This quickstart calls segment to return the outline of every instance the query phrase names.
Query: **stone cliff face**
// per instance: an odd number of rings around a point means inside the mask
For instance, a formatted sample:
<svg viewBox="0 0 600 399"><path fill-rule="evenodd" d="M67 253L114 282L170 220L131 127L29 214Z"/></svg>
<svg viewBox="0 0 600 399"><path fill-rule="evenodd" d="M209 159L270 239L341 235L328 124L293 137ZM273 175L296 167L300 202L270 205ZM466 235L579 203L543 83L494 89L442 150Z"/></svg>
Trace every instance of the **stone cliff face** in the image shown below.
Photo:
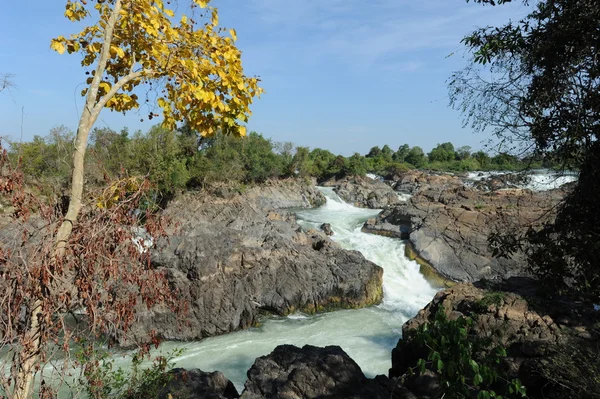
<svg viewBox="0 0 600 399"><path fill-rule="evenodd" d="M541 295L538 282L528 278L513 278L496 283L484 282L474 284L460 284L437 294L434 300L403 326L403 337L392 352L392 367L389 374L392 378L406 375L408 369L416 366L418 359L425 354L412 341L411 331L424 323L432 321L439 310L444 311L450 320L462 316L472 317L474 324L471 334L475 337L491 339L494 345L500 345L506 348L507 356L499 367L511 378L519 378L526 388L529 398L584 398L600 396L600 382L597 377L600 370L600 363L597 359L600 354L600 312L595 311L591 304L581 302L575 298L564 298L550 299ZM416 392L424 387L415 386L418 380L409 378L404 384ZM433 390L419 394L435 397L435 381L427 384Z"/></svg>
<svg viewBox="0 0 600 399"><path fill-rule="evenodd" d="M504 233L508 232L521 233L531 226L538 226L554 217L553 209L566 193L560 189L543 192L534 192L521 189L484 192L466 187L458 177L446 175L430 175L410 173L397 183L395 188L414 193L412 197L405 203L388 207L376 218L366 222L363 231L406 239L410 242L409 247L421 261L431 266L446 278L457 281L476 281L482 278L506 277L526 275L524 259L519 256L509 259L493 257L488 241L490 233L497 232Z"/></svg>
<svg viewBox="0 0 600 399"><path fill-rule="evenodd" d="M165 213L177 226L167 240L160 240L151 258L154 264L167 270L169 279L189 307L184 323L178 322L175 315L168 309L156 308L142 314L139 321L122 344L145 338L150 330L154 329L166 340L193 340L229 332L251 326L265 313L284 315L297 311L312 313L343 308L356 308L380 303L382 296L382 269L364 258L359 252L343 250L323 233L316 231L302 232L291 213L275 208L309 206L322 199L321 193L311 187L303 187L295 183L264 188L254 188L243 194L224 198L190 193L170 204Z"/></svg>

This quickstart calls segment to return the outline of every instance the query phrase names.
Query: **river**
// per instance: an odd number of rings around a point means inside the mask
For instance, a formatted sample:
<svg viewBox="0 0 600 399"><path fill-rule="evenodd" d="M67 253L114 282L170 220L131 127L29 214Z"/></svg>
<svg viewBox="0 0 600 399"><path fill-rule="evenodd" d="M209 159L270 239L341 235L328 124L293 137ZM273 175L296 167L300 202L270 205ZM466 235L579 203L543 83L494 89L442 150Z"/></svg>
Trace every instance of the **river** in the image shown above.
<svg viewBox="0 0 600 399"><path fill-rule="evenodd" d="M384 299L380 305L358 310L345 310L312 316L297 314L286 317L270 318L260 327L232 333L191 343L163 343L160 350L167 352L175 348L185 348L185 353L175 359L176 367L199 368L205 371L220 370L241 390L246 379L246 371L251 367L255 358L270 353L277 345L286 344L301 346L308 344L319 346L337 345L343 348L361 367L364 373L370 377L380 374L386 374L391 364L391 350L400 338L402 324L412 317L432 299L437 291L420 275L418 265L404 256L404 243L400 240L362 233L360 228L366 220L377 215L379 210L357 208L344 202L329 188L319 188L327 198L326 204L319 208L296 211L299 222L304 228L316 228L324 222L330 223L334 232L332 239L345 248L360 251L364 256L384 269L383 281Z"/></svg>

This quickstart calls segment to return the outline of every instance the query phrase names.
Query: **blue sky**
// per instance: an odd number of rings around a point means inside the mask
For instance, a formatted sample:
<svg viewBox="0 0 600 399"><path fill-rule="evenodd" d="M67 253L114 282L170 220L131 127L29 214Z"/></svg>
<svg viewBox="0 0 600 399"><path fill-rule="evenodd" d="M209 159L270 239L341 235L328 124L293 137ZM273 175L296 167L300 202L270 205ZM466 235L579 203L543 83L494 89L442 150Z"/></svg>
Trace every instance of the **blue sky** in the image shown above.
<svg viewBox="0 0 600 399"><path fill-rule="evenodd" d="M252 106L253 114L248 127L276 141L291 141L298 145L326 148L334 152L348 155L354 152L366 153L372 146L387 144L395 148L404 143L421 146L427 151L440 142L451 141L456 145L469 145L479 149L487 137L462 128L462 115L448 107L446 81L453 71L461 68L468 63L459 40L474 27L499 24L525 15L526 9L519 4L497 7L485 7L460 0L213 0L211 4L219 9L221 26L236 28L246 74L260 76L266 93ZM75 26L63 17L65 0L22 0L3 3L0 29L0 73L13 73L17 88L0 94L0 137L20 138L21 112L24 108L23 139L29 139L36 135L46 135L53 126L62 125L75 129L82 103L80 92L86 77L76 55L59 55L49 49L50 38L60 35L66 36L76 31ZM124 126L145 131L157 120L140 122L141 115L134 112L125 116L105 110L95 126L119 130Z"/></svg>

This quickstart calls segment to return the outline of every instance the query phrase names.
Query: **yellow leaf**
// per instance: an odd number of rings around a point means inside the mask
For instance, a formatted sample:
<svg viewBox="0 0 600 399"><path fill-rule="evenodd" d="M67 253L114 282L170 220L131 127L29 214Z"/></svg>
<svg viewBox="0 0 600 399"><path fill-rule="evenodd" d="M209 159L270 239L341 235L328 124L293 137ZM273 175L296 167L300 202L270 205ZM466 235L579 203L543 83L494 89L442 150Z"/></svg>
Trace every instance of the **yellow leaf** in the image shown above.
<svg viewBox="0 0 600 399"><path fill-rule="evenodd" d="M51 48L60 54L63 54L65 51L65 44L60 41L56 39L53 39L51 42Z"/></svg>
<svg viewBox="0 0 600 399"><path fill-rule="evenodd" d="M246 127L242 126L241 126L239 128L239 135L242 137L246 136L247 132Z"/></svg>
<svg viewBox="0 0 600 399"><path fill-rule="evenodd" d="M237 41L237 35L235 29L230 29L229 32L231 36L234 41Z"/></svg>
<svg viewBox="0 0 600 399"><path fill-rule="evenodd" d="M109 91L111 87L109 83L105 82L101 82L99 85L100 88L102 89L107 93Z"/></svg>
<svg viewBox="0 0 600 399"><path fill-rule="evenodd" d="M174 13L173 11L169 9L165 9L164 11L166 15L168 15L170 17L174 17Z"/></svg>
<svg viewBox="0 0 600 399"><path fill-rule="evenodd" d="M181 20L181 24L183 25L187 24L188 21L186 15L182 15Z"/></svg>

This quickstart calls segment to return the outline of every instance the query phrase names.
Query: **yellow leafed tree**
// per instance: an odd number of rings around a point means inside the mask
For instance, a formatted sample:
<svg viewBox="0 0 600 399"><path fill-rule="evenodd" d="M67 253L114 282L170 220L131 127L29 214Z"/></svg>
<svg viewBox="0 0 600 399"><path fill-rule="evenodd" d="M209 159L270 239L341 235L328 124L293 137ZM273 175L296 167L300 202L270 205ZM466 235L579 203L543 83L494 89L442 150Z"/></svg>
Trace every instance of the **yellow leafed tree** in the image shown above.
<svg viewBox="0 0 600 399"><path fill-rule="evenodd" d="M209 0L164 1L160 0L81 0L66 2L65 17L72 21L92 21L83 30L68 37L59 36L51 41L51 48L60 53L80 53L82 66L88 71L87 86L82 92L85 102L78 126L74 147L72 181L69 206L63 222L57 230L53 257L59 259L64 255L68 241L81 209L84 180L84 160L89 133L104 107L121 113L140 107L139 91L145 86L159 93L155 103L162 111L164 127L174 128L177 122L185 120L193 128L206 137L219 131L244 137L246 131L243 125L250 116L249 105L262 92L257 78L245 76L242 68L241 53L236 46L236 31L219 28L217 9L209 6ZM44 307L44 298L42 294L31 305L26 341L31 343L22 349L18 361L18 376L14 384L14 398L23 399L30 397L33 378L43 346L44 319L41 315ZM174 10L186 8L187 16ZM51 292L53 281L45 282Z"/></svg>

